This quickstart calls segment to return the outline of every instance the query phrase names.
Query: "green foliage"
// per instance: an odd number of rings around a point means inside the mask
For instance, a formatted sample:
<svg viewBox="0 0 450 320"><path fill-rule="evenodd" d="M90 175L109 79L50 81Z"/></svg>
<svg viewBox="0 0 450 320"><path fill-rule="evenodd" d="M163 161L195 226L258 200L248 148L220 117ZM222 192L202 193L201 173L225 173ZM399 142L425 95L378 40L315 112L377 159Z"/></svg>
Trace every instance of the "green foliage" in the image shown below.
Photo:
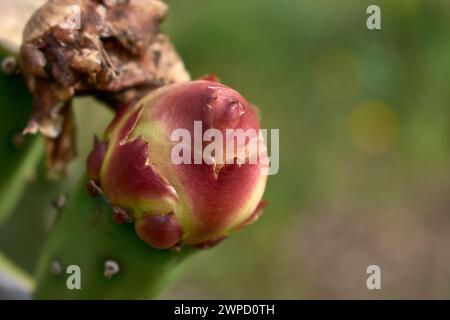
<svg viewBox="0 0 450 320"><path fill-rule="evenodd" d="M30 181L35 173L35 168L43 154L43 140L39 137L23 137L21 133L26 124L27 119L31 113L31 96L28 91L24 82L20 75L10 75L0 72L0 152L1 156L0 161L0 224L5 220L20 198L28 181ZM1 55L0 59L4 59Z"/></svg>
<svg viewBox="0 0 450 320"><path fill-rule="evenodd" d="M37 260L48 236L51 231L54 218L57 211L52 204L57 197L67 196L83 175L85 171L85 160L91 148L94 135L101 136L106 126L112 118L113 112L92 99L86 98L79 98L74 101L75 122L83 124L82 129L77 130L77 149L78 157L70 164L68 177L64 179L48 179L45 168L45 159L43 155L34 168L34 173L31 179L26 183L25 190L17 200L14 209L8 214L9 218L0 227L0 249L23 268L31 273L35 271Z"/></svg>
<svg viewBox="0 0 450 320"><path fill-rule="evenodd" d="M450 16L447 0L377 0L382 10L382 31L368 31L365 26L366 8L373 0L303 0L257 0L168 0L172 12L164 25L194 78L213 71L226 83L236 88L261 109L263 128L280 128L281 150L279 174L269 179L266 195L268 206L260 220L204 255L186 279L167 298L261 298L362 297L359 268L352 276L348 272L375 258L400 270L392 277L409 284L402 293L395 283L384 286L383 297L430 297L443 297L449 288L446 262L448 219L448 165L450 157L450 97L449 93L450 47L448 39ZM35 141L30 137L19 150L11 142L14 134L20 132L31 112L30 98L20 77L0 75L0 209L0 220L13 213L0 231L0 247L28 270L32 270L49 230L37 229L52 212L50 201L60 193L68 192L83 170L93 131L101 134L110 115L93 102L85 101L74 107L79 125L79 157L72 166L70 178L65 187L46 181L40 170L37 179L29 186L17 169L27 172L39 161L31 151ZM108 208L97 199L86 198L80 186L69 207L63 214L41 261L37 297L59 297L58 289L63 297L118 297L122 294L130 298L156 292L143 286L144 272L139 272L139 281L125 283L118 293L112 285L133 277L127 273L129 256L123 249L125 244L136 244L137 257L143 258L146 251L163 265L171 261L134 240L130 226L110 225ZM391 144L379 154L365 153L368 141L357 136L372 137L364 128L380 132L387 114L375 113L383 108L370 109L366 115L353 111L374 102L380 102L395 115L397 135ZM64 289L66 274L58 277L48 273L48 265L52 258L60 259L63 265L76 264L83 254L81 248L86 250L82 269L87 268L80 292ZM102 213L100 231L110 226L113 235L125 234L125 243L106 238L97 242L92 228L84 237L82 221L94 216L96 205ZM125 259L121 274L109 280L102 277L103 261L108 258ZM146 259L130 264L147 268L149 278L154 270ZM360 225L372 225L370 231L361 236ZM390 217L383 226L378 220L383 213ZM97 289L84 293L91 280ZM106 249L106 245L118 245L117 253ZM350 117L357 125L349 131L348 125ZM67 225L73 222L77 227L71 231ZM350 218L345 219L347 212L357 212ZM338 266L330 274L329 265ZM422 279L434 279L432 285ZM69 232L65 241L62 232Z"/></svg>
<svg viewBox="0 0 450 320"><path fill-rule="evenodd" d="M196 250L189 248L184 248L179 252L168 250L158 250L150 247L137 238L132 225L118 225L112 218L111 208L102 198L89 196L86 190L87 179L83 179L73 192L66 207L59 218L42 255L39 265L37 279L37 288L33 297L40 299L144 299L153 298L163 289L170 285L178 273L182 271L184 266L183 262ZM81 290L69 290L65 284L69 275L64 272L69 265L78 265L81 270ZM112 260L118 263L120 271L109 279L104 275L105 261ZM51 272L51 266L53 262L59 263L62 268L62 274L55 274Z"/></svg>
<svg viewBox="0 0 450 320"><path fill-rule="evenodd" d="M34 286L34 281L33 277L28 274L21 269L17 267L18 266L7 257L0 252L0 265L2 269L2 271L6 272L17 281L22 285L29 289L30 291Z"/></svg>
<svg viewBox="0 0 450 320"><path fill-rule="evenodd" d="M254 224L203 256L196 266L166 298L185 298L187 291L190 298L268 298L369 297L361 294L358 276L341 276L332 271L329 279L323 275L329 266L350 261L347 270L361 266L367 257L378 258L377 244L362 246L359 238L351 239L346 235L352 227L356 229L358 222L342 223L344 213L355 211L357 217L365 215L360 222L369 224L385 212L380 206L387 206L395 212L391 218L402 220L401 212L419 215L422 207L431 216L440 209L450 212L448 196L439 197L438 189L448 193L450 153L450 47L448 39L450 24L449 1L445 0L276 0L169 0L170 14L163 27L171 36L194 79L208 72L216 73L223 82L237 89L261 110L263 128L280 128L280 172L269 178L265 195L268 205L260 219ZM348 127L350 115L365 102L383 102L395 114L397 133L392 144L378 154L366 154L350 133L372 138L371 132L384 134L384 119L390 119L381 113L376 118L358 117L359 129L350 131ZM449 292L448 275L430 264L415 275L409 274L402 296L398 294L401 286L384 287L382 297L411 297L409 289L415 287L417 292L428 292L430 297ZM371 4L380 4L382 15L382 30L372 32L366 28L366 8ZM417 262L409 260L400 245L393 244L383 249L385 257L398 257L404 271ZM395 229L399 239L412 239L411 230L406 226ZM420 280L431 277L443 287L421 288ZM392 226L379 226L375 232L380 240L387 238ZM418 203L418 197L427 190L437 196ZM440 243L439 238L429 237L427 241ZM347 243L335 250L332 243ZM449 249L438 246L436 255ZM436 218L443 227L446 218ZM406 281L405 275L400 273L397 277ZM356 283L352 292L349 283ZM333 232L326 232L328 224ZM414 209L406 208L409 202Z"/></svg>

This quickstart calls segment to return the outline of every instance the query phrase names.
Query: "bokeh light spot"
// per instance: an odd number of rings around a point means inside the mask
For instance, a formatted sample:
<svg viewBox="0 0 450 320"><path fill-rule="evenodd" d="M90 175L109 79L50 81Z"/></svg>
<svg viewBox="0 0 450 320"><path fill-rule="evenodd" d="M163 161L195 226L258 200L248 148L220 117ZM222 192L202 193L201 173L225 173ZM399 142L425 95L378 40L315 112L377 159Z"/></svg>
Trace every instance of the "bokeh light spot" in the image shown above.
<svg viewBox="0 0 450 320"><path fill-rule="evenodd" d="M383 102L371 101L367 101L356 106L351 112L348 119L348 131L350 139L354 146L361 151L367 154L380 154L385 152L396 142L398 131L398 124L397 117L394 111L390 106Z"/></svg>

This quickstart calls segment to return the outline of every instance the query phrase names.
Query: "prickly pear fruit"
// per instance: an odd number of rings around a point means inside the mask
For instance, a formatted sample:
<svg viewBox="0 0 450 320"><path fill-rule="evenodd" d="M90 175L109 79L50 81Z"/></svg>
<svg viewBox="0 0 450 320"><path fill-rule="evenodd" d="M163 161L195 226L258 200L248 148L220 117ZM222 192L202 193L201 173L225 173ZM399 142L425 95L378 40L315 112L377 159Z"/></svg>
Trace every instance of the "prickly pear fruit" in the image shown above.
<svg viewBox="0 0 450 320"><path fill-rule="evenodd" d="M153 91L139 101L122 108L108 127L103 141L96 141L87 161L89 175L113 207L124 211L132 218L137 235L146 243L156 248L165 249L187 244L199 247L209 247L226 237L232 232L256 220L263 206L261 202L267 179L263 169L267 159L266 147L259 131L259 121L256 108L252 106L236 91L216 81L199 80L166 86Z"/></svg>

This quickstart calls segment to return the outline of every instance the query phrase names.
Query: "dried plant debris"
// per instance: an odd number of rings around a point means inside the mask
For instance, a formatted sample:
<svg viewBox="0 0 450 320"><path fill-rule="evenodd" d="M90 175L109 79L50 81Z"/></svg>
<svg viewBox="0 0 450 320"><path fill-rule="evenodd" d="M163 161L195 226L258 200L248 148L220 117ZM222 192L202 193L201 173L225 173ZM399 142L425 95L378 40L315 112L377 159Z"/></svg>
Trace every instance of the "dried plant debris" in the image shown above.
<svg viewBox="0 0 450 320"><path fill-rule="evenodd" d="M168 8L163 2L156 0L49 0L33 14L25 27L20 52L21 68L30 89L33 93L34 113L23 133L35 133L40 132L46 137L47 143L48 166L51 172L63 174L67 163L75 156L73 139L75 126L70 108L72 98L77 95L94 95L114 108L126 102L141 96L148 91L169 83L186 81L190 78L181 60L167 36L161 33L159 26L166 16Z"/></svg>

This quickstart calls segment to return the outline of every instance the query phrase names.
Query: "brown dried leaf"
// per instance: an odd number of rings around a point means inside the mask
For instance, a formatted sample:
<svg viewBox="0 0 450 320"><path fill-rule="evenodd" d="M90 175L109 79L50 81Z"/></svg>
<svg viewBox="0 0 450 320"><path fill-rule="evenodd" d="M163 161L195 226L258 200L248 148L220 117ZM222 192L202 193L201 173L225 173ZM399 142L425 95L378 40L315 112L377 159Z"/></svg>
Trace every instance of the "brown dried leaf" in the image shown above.
<svg viewBox="0 0 450 320"><path fill-rule="evenodd" d="M191 78L167 36L161 33L159 26L164 19L168 10L166 5L158 0L50 0L35 12L25 27L22 45L20 51L21 69L34 96L34 113L23 133L35 133L39 131L48 138L48 157L51 170L61 172L75 152L69 150L71 138L61 136L72 134L73 130L65 130L67 112L66 107L74 96L91 94L104 101L114 108L128 101L136 99L153 89L169 83L187 81ZM80 13L79 18L67 16L68 8L75 5ZM67 27L68 21L79 21L79 26ZM64 148L59 145L64 141Z"/></svg>

